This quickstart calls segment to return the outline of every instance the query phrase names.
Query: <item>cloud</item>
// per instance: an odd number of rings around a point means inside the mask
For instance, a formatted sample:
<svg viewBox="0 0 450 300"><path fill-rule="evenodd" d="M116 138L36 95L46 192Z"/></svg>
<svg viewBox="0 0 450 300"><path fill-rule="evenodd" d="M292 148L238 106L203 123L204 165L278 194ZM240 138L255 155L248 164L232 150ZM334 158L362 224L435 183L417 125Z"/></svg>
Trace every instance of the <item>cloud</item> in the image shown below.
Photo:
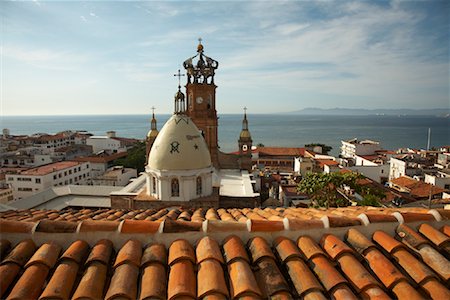
<svg viewBox="0 0 450 300"><path fill-rule="evenodd" d="M83 22L87 23L88 22L85 16L80 16L80 18Z"/></svg>

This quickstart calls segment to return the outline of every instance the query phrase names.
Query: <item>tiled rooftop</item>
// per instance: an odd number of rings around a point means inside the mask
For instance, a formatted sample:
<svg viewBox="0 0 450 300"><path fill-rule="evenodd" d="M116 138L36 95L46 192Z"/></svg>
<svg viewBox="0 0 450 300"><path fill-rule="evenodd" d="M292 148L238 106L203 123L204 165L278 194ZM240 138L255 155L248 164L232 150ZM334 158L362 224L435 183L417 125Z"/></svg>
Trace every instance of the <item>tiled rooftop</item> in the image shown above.
<svg viewBox="0 0 450 300"><path fill-rule="evenodd" d="M19 174L24 175L33 175L37 176L50 174L50 173L62 170L76 166L80 164L79 162L73 161L63 161L61 162L57 162L33 168L23 171Z"/></svg>
<svg viewBox="0 0 450 300"><path fill-rule="evenodd" d="M450 226L446 224L432 225L426 223L413 225L398 224L392 231L377 230L369 233L363 228L348 227L341 236L324 231L316 239L304 233L289 238L281 235L271 240L263 235L258 235L248 238L230 234L220 237L213 234L200 237L194 241L184 238L171 241L168 245L146 238L144 243L141 239L132 237L121 242L115 241L106 234L90 244L74 234L67 246L55 240L53 232L42 242L23 237L14 242L5 235L1 241L0 297L8 299L206 299L391 299L450 299L449 283L450 277L449 247L450 243ZM122 225L122 231L147 232L153 222L127 220ZM2 232L13 233L16 228L3 219ZM107 231L109 222L91 221L86 227L101 223ZM41 221L38 226L50 228L51 221Z"/></svg>
<svg viewBox="0 0 450 300"><path fill-rule="evenodd" d="M25 209L0 212L0 220L10 220L28 222L36 222L40 220L47 220L77 222L85 220L110 221L118 223L124 220L143 220L160 222L166 220L200 223L206 220L211 221L225 221L231 223L245 223L249 220L256 221L261 221L301 223L321 224L326 227L332 227L336 224L340 226L355 225L362 225L373 222L400 222L444 220L450 219L450 210L418 208L386 208L353 206L349 207L323 209L307 208L244 208L232 208L224 209L204 208L192 209L179 207L175 208L151 209L130 210L122 209L81 209L47 210Z"/></svg>

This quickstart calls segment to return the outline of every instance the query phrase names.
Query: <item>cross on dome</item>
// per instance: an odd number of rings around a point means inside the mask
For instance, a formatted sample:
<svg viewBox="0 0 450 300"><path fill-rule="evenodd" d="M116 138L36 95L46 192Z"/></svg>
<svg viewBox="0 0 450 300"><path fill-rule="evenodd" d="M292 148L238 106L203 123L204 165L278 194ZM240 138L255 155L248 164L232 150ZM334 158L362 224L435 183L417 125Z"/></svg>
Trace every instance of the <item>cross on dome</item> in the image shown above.
<svg viewBox="0 0 450 300"><path fill-rule="evenodd" d="M176 77L178 77L179 84L178 87L180 90L181 86L181 77L184 76L185 76L185 74L181 74L181 70L179 68L178 71L176 74L173 75Z"/></svg>

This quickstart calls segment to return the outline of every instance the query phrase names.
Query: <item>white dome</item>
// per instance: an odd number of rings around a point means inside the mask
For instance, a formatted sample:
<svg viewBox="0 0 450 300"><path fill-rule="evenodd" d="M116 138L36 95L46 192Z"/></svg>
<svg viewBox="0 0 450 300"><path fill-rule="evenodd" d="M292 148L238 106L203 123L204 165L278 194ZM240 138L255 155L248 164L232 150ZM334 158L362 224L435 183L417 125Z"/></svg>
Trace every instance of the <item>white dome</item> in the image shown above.
<svg viewBox="0 0 450 300"><path fill-rule="evenodd" d="M175 114L167 121L159 133L152 147L148 160L148 167L155 170L190 170L207 168L211 166L211 157L205 141L199 130L191 119L184 115Z"/></svg>

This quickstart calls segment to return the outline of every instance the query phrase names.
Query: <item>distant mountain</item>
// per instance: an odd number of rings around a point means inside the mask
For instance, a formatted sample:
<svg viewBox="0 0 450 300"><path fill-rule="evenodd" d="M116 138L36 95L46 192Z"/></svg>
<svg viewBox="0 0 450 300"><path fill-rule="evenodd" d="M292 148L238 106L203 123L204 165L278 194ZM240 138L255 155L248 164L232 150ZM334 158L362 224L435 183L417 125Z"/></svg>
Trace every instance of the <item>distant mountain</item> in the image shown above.
<svg viewBox="0 0 450 300"><path fill-rule="evenodd" d="M317 108L305 108L300 110L290 112L286 112L282 114L305 115L412 115L417 116L421 115L426 116L431 116L450 117L450 109L441 108L439 109L360 109L338 108L327 109Z"/></svg>

